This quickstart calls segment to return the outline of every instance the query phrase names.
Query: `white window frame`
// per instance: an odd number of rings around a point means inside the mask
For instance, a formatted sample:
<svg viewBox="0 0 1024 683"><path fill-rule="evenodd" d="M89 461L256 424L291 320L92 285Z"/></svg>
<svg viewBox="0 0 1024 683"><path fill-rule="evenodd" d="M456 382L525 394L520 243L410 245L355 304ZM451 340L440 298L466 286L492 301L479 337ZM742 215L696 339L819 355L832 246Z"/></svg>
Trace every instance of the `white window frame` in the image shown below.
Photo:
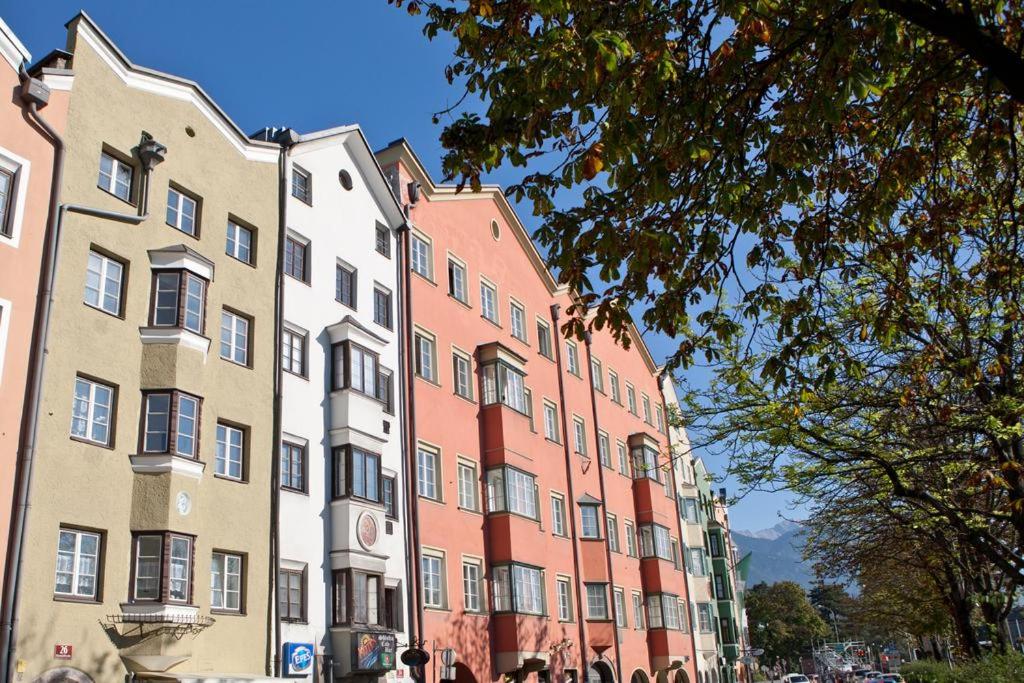
<svg viewBox="0 0 1024 683"><path fill-rule="evenodd" d="M573 415L573 422L574 450L581 455L587 455L586 444L586 432L585 421L579 416Z"/></svg>
<svg viewBox="0 0 1024 683"><path fill-rule="evenodd" d="M509 309L510 315L510 334L516 339L524 343L528 343L528 339L526 327L526 310L524 305L517 300L510 297L510 305Z"/></svg>
<svg viewBox="0 0 1024 683"><path fill-rule="evenodd" d="M448 292L451 297L464 305L469 306L470 302L468 286L468 269L464 261L463 261L450 252L447 255L447 264ZM459 277L454 277L454 273L458 273Z"/></svg>
<svg viewBox="0 0 1024 683"><path fill-rule="evenodd" d="M423 593L423 604L425 608L440 609L445 609L447 605L446 555L443 551L430 548L423 548L421 555L421 565L420 569L421 583L421 589ZM437 569L436 575L438 583L436 587L428 586L427 576L428 572L425 567L429 563L436 563ZM435 592L437 597L435 601Z"/></svg>
<svg viewBox="0 0 1024 683"><path fill-rule="evenodd" d="M617 518L615 514L610 512L606 514L606 534L610 551L618 553L621 552L617 522Z"/></svg>
<svg viewBox="0 0 1024 683"><path fill-rule="evenodd" d="M443 501L442 492L441 461L441 451L438 447L421 442L417 444L417 494L421 497L437 501ZM424 480L424 474L428 468L424 465L423 454L432 457L431 475L432 481ZM428 485L432 491L425 490Z"/></svg>
<svg viewBox="0 0 1024 683"><path fill-rule="evenodd" d="M580 363L578 345L572 340L566 340L566 366L569 372L576 377L581 378Z"/></svg>
<svg viewBox="0 0 1024 683"><path fill-rule="evenodd" d="M452 368L453 390L455 394L470 401L474 401L472 360L471 355L453 346L452 351ZM464 369L464 378L460 372L460 363Z"/></svg>
<svg viewBox="0 0 1024 683"><path fill-rule="evenodd" d="M606 583L585 583L587 616L587 620L599 620L604 621L609 619L608 586ZM599 604L593 599L597 597L597 590L601 590L601 604Z"/></svg>
<svg viewBox="0 0 1024 683"><path fill-rule="evenodd" d="M601 362L597 357L592 355L591 358L591 372L593 379L593 385L595 390L601 393L605 393L603 373L603 367Z"/></svg>
<svg viewBox="0 0 1024 683"><path fill-rule="evenodd" d="M633 590L632 594L632 598L634 618L634 629L638 630L642 630L645 628L644 607L644 603L642 593Z"/></svg>
<svg viewBox="0 0 1024 683"><path fill-rule="evenodd" d="M83 300L86 305L114 316L120 316L122 312L125 264L120 261L90 248L87 260L87 275ZM97 288L89 287L89 274L95 274L99 283ZM113 310L107 307L106 302L107 295L115 297L116 303ZM118 273L116 280L111 280L110 273L112 266L116 266ZM112 295L108 290L107 285L112 282L116 282L116 290ZM96 303L89 301L89 291L96 291ZM99 261L99 270L95 271L93 267L94 259Z"/></svg>
<svg viewBox="0 0 1024 683"><path fill-rule="evenodd" d="M222 422L217 422L216 429L216 442L215 475L238 481L243 481L245 476L245 470L246 434L244 429ZM237 465L238 471L237 475L231 473L232 465ZM237 435L237 446L231 438Z"/></svg>
<svg viewBox="0 0 1024 683"><path fill-rule="evenodd" d="M254 238L255 234L253 230L229 218L227 222L226 232L225 253L229 256L243 263L254 265L253 257L254 249ZM242 257L242 243L240 236L245 232L249 236L248 245L244 247L246 254L245 258Z"/></svg>
<svg viewBox="0 0 1024 683"><path fill-rule="evenodd" d="M630 413L635 416L638 416L635 387L630 383L626 381L627 408Z"/></svg>
<svg viewBox="0 0 1024 683"><path fill-rule="evenodd" d="M610 398L614 402L621 405L621 390L618 373L609 367L608 371L609 377Z"/></svg>
<svg viewBox="0 0 1024 683"><path fill-rule="evenodd" d="M462 565L463 606L466 612L477 613L486 612L486 597L483 564L481 559L463 556ZM467 575L467 569L475 570L475 577Z"/></svg>
<svg viewBox="0 0 1024 683"><path fill-rule="evenodd" d="M116 388L98 381L77 375L75 379L70 434L76 439L103 446L109 446L112 440L115 419L116 399ZM104 439L94 439L94 430L97 425L96 418L96 408L101 405L107 410L106 434ZM84 397L86 408L85 415L76 417L75 406L81 400L78 395L79 382L88 386L88 395ZM98 387L104 389L109 393L109 402L105 404L99 404L96 399ZM84 434L75 434L75 423L76 419L84 419L86 428Z"/></svg>
<svg viewBox="0 0 1024 683"><path fill-rule="evenodd" d="M624 442L618 440L616 441L618 462L618 469L619 473L625 476L630 476L629 467L629 454L627 446Z"/></svg>
<svg viewBox="0 0 1024 683"><path fill-rule="evenodd" d="M457 472L458 504L461 509L477 512L479 511L479 475L476 463L460 456L457 460Z"/></svg>
<svg viewBox="0 0 1024 683"><path fill-rule="evenodd" d="M539 316L535 318L538 330L538 353L549 360L553 360L554 354L554 349L553 344L556 343L551 334L551 327L549 322ZM545 344L541 342L541 338L546 340L547 353L545 353ZM543 328L544 332L540 333L540 328Z"/></svg>
<svg viewBox="0 0 1024 683"><path fill-rule="evenodd" d="M593 504L580 504L580 524L579 533L581 539L589 539L593 540L602 538L600 520L600 506Z"/></svg>
<svg viewBox="0 0 1024 683"><path fill-rule="evenodd" d="M425 278L430 282L434 282L433 253L433 245L431 239L418 231L413 230L410 234L410 269L417 274ZM426 253L422 256L418 251L418 244L422 244ZM421 272L421 267L425 265L425 272ZM426 262L424 265L420 263L424 258Z"/></svg>
<svg viewBox="0 0 1024 683"><path fill-rule="evenodd" d="M497 286L487 279L481 276L480 281L480 308L482 317L496 325L500 325L500 320L498 308L498 290Z"/></svg>
<svg viewBox="0 0 1024 683"><path fill-rule="evenodd" d="M108 193L128 203L132 203L132 199L135 183L135 166L125 162L117 156L105 150L102 150L98 169L97 186ZM127 170L128 174L127 190L124 196L118 192L118 173L120 169ZM105 173L103 169L103 163L106 158L112 163L109 174ZM103 181L104 175L108 175L109 179L105 184Z"/></svg>
<svg viewBox="0 0 1024 683"><path fill-rule="evenodd" d="M438 370L437 365L437 340L434 334L417 327L414 333L414 367L416 376L433 383L437 383ZM420 343L425 343L428 351L426 359L427 364L424 363L423 349Z"/></svg>
<svg viewBox="0 0 1024 683"><path fill-rule="evenodd" d="M0 226L0 244L5 244L17 248L20 244L26 199L31 172L31 162L0 145L0 167L12 176L12 181L8 205L7 226ZM8 228L5 233L4 227Z"/></svg>
<svg viewBox="0 0 1024 683"><path fill-rule="evenodd" d="M614 616L616 625L616 628L628 628L628 618L626 612L625 597L623 588L619 587L613 587L613 596L615 612Z"/></svg>
<svg viewBox="0 0 1024 683"><path fill-rule="evenodd" d="M103 538L101 533L68 527L60 527L58 537L57 556L58 560L55 564L54 585L54 595L89 600L95 600L99 597L100 587L99 583L103 550ZM61 591L57 589L58 584L57 577L61 574L70 574L71 591ZM96 551L94 555L85 554L82 550L82 542L85 537L89 537L95 540ZM70 551L64 551L60 549L60 543L65 533L74 537L74 548ZM92 592L88 593L79 590L79 582L82 577L91 577L93 581ZM60 571L59 557L70 555L72 565L70 573ZM83 569L83 561L90 558L94 561L94 570L91 575Z"/></svg>
<svg viewBox="0 0 1024 683"><path fill-rule="evenodd" d="M168 185L167 208L165 222L171 227L183 233L198 238L199 224L199 202L192 196L172 185ZM190 230L183 227L183 219L187 214L183 211L187 204L191 204L191 217L192 225ZM172 192L177 198L172 198Z"/></svg>
<svg viewBox="0 0 1024 683"><path fill-rule="evenodd" d="M250 319L227 309L222 309L221 323L220 358L239 365L248 367L249 357L250 327ZM238 344L239 336L242 336L242 343ZM225 333L229 340L225 343Z"/></svg>
<svg viewBox="0 0 1024 683"><path fill-rule="evenodd" d="M217 551L211 554L211 574L210 578L211 594L211 609L240 613L242 609L244 570L244 558L241 554ZM237 560L237 572L230 572L228 568L229 559ZM217 558L221 558L220 575L220 587L218 590L216 579L218 575ZM229 579L235 576L237 588L233 591L229 587ZM234 595L235 605L230 605L230 599ZM217 604L218 593L220 597L220 604Z"/></svg>
<svg viewBox="0 0 1024 683"><path fill-rule="evenodd" d="M635 524L632 520L626 519L624 521L624 532L626 539L626 552L628 557L638 557L637 536L636 538Z"/></svg>
<svg viewBox="0 0 1024 683"><path fill-rule="evenodd" d="M551 401L545 398L542 402L543 407L542 410L543 415L545 438L556 443L560 443L560 437L558 425L558 410L556 405Z"/></svg>
<svg viewBox="0 0 1024 683"><path fill-rule="evenodd" d="M303 378L308 378L308 333L285 323L282 333L282 369L288 373ZM296 361L296 350L298 354L299 368L297 372L294 368ZM297 350L295 341L299 342ZM284 362L287 356L288 362Z"/></svg>
<svg viewBox="0 0 1024 683"><path fill-rule="evenodd" d="M560 622L573 622L572 588L572 578L564 576L556 576L556 597L557 617Z"/></svg>
<svg viewBox="0 0 1024 683"><path fill-rule="evenodd" d="M563 537L567 537L566 520L566 512L565 499L563 495L559 493L552 492L550 497L551 501L552 529L552 533L557 536Z"/></svg>
<svg viewBox="0 0 1024 683"><path fill-rule="evenodd" d="M606 432L598 431L598 451L600 464L610 469L613 465L611 460L610 447L610 440L609 436Z"/></svg>

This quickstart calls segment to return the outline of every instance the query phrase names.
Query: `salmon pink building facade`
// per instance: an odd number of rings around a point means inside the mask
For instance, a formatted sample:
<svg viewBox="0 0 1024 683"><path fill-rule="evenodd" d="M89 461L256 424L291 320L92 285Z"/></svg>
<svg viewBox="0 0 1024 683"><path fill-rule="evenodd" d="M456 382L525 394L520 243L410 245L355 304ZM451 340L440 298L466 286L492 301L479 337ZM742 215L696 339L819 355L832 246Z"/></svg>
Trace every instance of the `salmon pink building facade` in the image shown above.
<svg viewBox="0 0 1024 683"><path fill-rule="evenodd" d="M415 470L416 490L411 492L414 562L420 591L414 628L427 652L455 651L432 659L425 670L425 681L581 681L696 681L687 581L682 558L676 488L656 365L634 329L629 350L602 333L586 340L565 339L559 330L573 295L555 282L501 191L493 186L473 194L434 184L404 140L377 154L409 218L404 244L408 267L410 410L410 467Z"/></svg>

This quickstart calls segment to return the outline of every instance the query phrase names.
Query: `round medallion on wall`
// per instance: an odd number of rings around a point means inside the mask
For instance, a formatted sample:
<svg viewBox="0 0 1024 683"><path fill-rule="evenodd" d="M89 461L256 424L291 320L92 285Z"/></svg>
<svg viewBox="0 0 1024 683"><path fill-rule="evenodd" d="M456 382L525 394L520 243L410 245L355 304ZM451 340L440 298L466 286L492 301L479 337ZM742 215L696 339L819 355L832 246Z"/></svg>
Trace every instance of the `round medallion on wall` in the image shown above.
<svg viewBox="0 0 1024 683"><path fill-rule="evenodd" d="M375 518L370 512L363 512L358 519L357 524L357 536L360 544L365 550L369 550L376 544L378 537L378 526Z"/></svg>
<svg viewBox="0 0 1024 683"><path fill-rule="evenodd" d="M192 503L190 495L186 492L182 491L177 494L176 501L176 508L179 514L186 517L191 511Z"/></svg>

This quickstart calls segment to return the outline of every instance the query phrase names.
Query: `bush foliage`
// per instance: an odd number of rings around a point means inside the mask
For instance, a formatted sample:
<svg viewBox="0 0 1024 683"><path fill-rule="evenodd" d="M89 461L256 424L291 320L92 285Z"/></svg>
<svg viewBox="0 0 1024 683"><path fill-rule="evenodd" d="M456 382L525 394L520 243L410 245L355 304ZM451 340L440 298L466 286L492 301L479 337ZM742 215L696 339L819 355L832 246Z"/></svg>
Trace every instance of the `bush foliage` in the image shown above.
<svg viewBox="0 0 1024 683"><path fill-rule="evenodd" d="M907 683L1018 683L1024 680L1024 656L1015 653L1004 655L995 655L959 666L951 671L945 662L921 661L904 665L900 671Z"/></svg>

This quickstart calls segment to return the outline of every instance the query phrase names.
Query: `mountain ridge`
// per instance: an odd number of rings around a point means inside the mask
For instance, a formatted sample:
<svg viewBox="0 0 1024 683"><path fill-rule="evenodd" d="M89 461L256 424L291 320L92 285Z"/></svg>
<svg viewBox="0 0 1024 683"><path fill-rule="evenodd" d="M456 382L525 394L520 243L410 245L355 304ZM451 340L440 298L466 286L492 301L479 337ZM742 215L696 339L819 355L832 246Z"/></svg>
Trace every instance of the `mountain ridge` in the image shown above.
<svg viewBox="0 0 1024 683"><path fill-rule="evenodd" d="M769 528L754 531L736 530L732 531L733 541L739 549L741 557L748 553L752 553L747 585L752 586L763 581L770 584L781 581L793 581L808 589L812 585L814 576L809 563L803 560L802 553L805 540L802 523L785 520Z"/></svg>

